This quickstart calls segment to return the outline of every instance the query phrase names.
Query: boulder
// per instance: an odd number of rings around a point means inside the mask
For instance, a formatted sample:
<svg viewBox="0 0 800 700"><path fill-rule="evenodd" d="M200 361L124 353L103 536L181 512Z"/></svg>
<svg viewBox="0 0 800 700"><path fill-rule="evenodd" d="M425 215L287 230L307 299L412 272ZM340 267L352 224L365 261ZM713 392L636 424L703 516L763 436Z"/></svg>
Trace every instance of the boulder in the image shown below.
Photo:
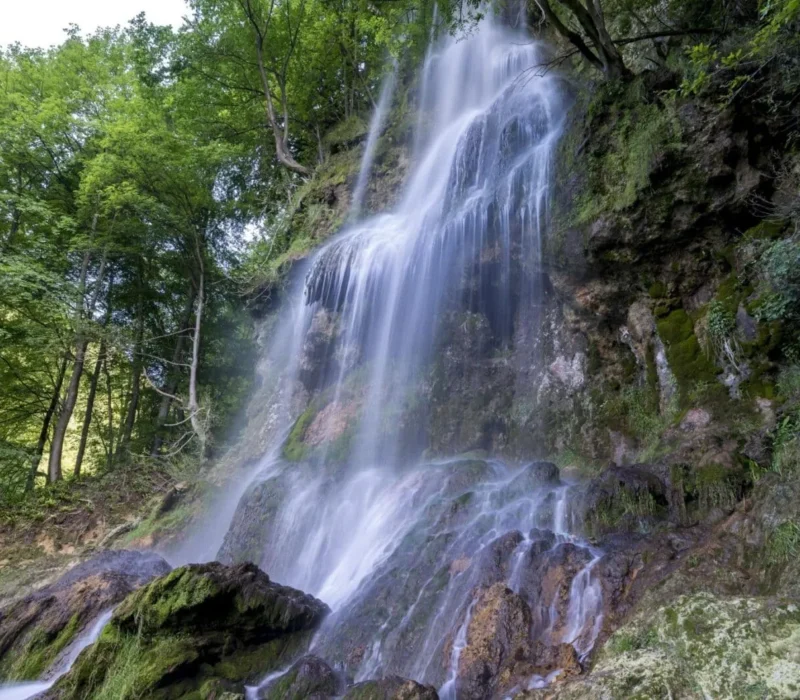
<svg viewBox="0 0 800 700"><path fill-rule="evenodd" d="M17 601L0 611L0 677L6 680L37 680L66 650L72 641L95 620L137 588L154 578L170 571L168 563L156 554L123 550L105 552L74 567L54 583Z"/></svg>
<svg viewBox="0 0 800 700"><path fill-rule="evenodd" d="M359 683L351 687L343 696L343 700L438 700L438 694L433 686L423 685L415 681L406 679L396 676L389 676L379 680L371 680Z"/></svg>
<svg viewBox="0 0 800 700"><path fill-rule="evenodd" d="M303 657L294 664L288 672L269 683L259 688L257 696L259 700L320 700L341 695L343 683L339 677L327 663L317 657L308 655Z"/></svg>
<svg viewBox="0 0 800 700"><path fill-rule="evenodd" d="M481 700L492 697L501 687L509 687L516 662L530 656L530 643L529 638L532 621L531 611L524 599L500 582L480 591L474 603L466 637L466 644L459 658L456 680L457 693L460 700Z"/></svg>
<svg viewBox="0 0 800 700"><path fill-rule="evenodd" d="M145 697L155 700L195 695L201 698L219 697L222 692L240 692L242 684L283 666L302 651L329 610L324 603L297 590L276 584L252 563L229 567L215 563L185 566L153 581L128 597L117 609L97 642L79 657L70 673L60 679L46 697L66 700L93 697L114 697L120 700Z"/></svg>
<svg viewBox="0 0 800 700"><path fill-rule="evenodd" d="M571 584L576 575L589 564L592 558L591 551L568 541L552 545L552 540L545 539L534 542L527 555L520 579L520 591L524 598L534 604L532 615L534 630L538 635L545 635L551 639L560 640L566 623L570 600Z"/></svg>

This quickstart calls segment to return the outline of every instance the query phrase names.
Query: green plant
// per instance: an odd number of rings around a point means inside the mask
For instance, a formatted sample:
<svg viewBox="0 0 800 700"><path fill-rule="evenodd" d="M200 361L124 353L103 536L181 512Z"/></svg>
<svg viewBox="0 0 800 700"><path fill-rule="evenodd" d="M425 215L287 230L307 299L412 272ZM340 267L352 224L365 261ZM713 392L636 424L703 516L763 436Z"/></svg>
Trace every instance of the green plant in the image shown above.
<svg viewBox="0 0 800 700"><path fill-rule="evenodd" d="M800 555L800 524L793 521L786 521L774 529L770 535L767 544L767 559L772 564L782 564Z"/></svg>
<svg viewBox="0 0 800 700"><path fill-rule="evenodd" d="M780 420L773 434L773 455L771 467L773 471L783 474L794 472L800 463L800 409L795 409Z"/></svg>

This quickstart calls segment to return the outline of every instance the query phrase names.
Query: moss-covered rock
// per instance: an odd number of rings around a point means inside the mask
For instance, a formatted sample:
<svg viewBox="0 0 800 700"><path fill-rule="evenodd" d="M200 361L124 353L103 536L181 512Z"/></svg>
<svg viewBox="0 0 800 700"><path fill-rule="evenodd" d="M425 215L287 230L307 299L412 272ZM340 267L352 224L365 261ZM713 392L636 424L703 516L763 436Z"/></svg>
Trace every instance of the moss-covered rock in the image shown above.
<svg viewBox="0 0 800 700"><path fill-rule="evenodd" d="M341 695L343 687L343 682L324 660L312 656L305 656L299 660L284 674L267 685L259 688L258 693L259 700L318 700Z"/></svg>
<svg viewBox="0 0 800 700"><path fill-rule="evenodd" d="M683 399L688 400L687 394L691 386L698 383L714 381L719 371L703 351L694 330L694 325L692 320L685 310L677 309L657 319L656 323L659 335L665 346L670 369L676 378L681 389Z"/></svg>
<svg viewBox="0 0 800 700"><path fill-rule="evenodd" d="M546 694L547 698L608 700L622 698L649 700L654 698L699 699L710 697L740 699L773 699L797 697L800 691L800 609L793 603L759 599L718 597L707 592L680 597L663 608L644 610L610 637L589 676L564 685ZM544 691L536 691L522 696L529 699L544 697Z"/></svg>
<svg viewBox="0 0 800 700"><path fill-rule="evenodd" d="M81 632L104 612L119 602L134 590L156 576L169 571L170 567L162 558L154 554L121 550L106 552L75 567L53 584L12 604L0 612L0 676L5 680L36 680L54 664Z"/></svg>
<svg viewBox="0 0 800 700"><path fill-rule="evenodd" d="M438 700L438 695L435 688L396 676L389 676L380 680L371 680L356 684L345 693L342 700Z"/></svg>
<svg viewBox="0 0 800 700"><path fill-rule="evenodd" d="M110 622L96 643L78 659L70 673L59 681L48 697L59 698L88 698L125 700L132 698L211 698L220 689L238 691L243 683L280 666L302 651L310 636L328 612L327 606L302 592L272 583L268 576L251 564L228 567L214 563L182 567L156 580L130 596L117 608Z"/></svg>

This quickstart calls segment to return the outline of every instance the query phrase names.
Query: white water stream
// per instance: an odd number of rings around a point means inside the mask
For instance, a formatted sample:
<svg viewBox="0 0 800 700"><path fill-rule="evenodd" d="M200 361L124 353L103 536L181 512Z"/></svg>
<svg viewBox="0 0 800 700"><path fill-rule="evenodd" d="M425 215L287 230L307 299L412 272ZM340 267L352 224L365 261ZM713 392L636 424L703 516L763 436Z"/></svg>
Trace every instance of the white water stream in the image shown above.
<svg viewBox="0 0 800 700"><path fill-rule="evenodd" d="M95 642L110 619L113 613L113 608L99 616L82 635L77 638L69 647L65 655L55 662L54 666L45 673L47 680L0 685L0 700L27 700L35 697L52 687L56 681L69 671L82 651Z"/></svg>
<svg viewBox="0 0 800 700"><path fill-rule="evenodd" d="M528 602L535 621L530 636L550 644L571 643L583 659L590 652L602 624L602 593L596 566L602 553L575 538L569 516L569 488L550 467L462 457L426 462L420 459L426 436L404 429L405 415L427 415L420 389L437 354L449 352L441 339L448 320L485 318L498 353L511 348L520 323L535 335L542 291L536 279L546 227L552 162L565 114L558 78L535 74L544 51L538 43L489 16L466 38L444 40L429 49L420 81L422 111L415 158L399 203L393 210L352 223L314 255L287 300L263 363L274 383L275 432L284 440L308 392L317 406L308 431L321 435L313 454L287 463L277 442L236 495L243 495L235 514L230 499L215 524L223 561L254 559L274 580L314 594L334 610L315 638L311 651L360 680L392 673L438 686L442 697L457 700L460 655L468 643L470 616L477 589L502 581ZM367 143L353 209L360 208L393 89L393 78L386 80ZM558 584L544 582L546 567L559 565L568 572ZM528 679L532 687L549 682L555 673ZM214 527L204 530L203 553L212 544ZM184 551L178 559L206 558L197 551Z"/></svg>

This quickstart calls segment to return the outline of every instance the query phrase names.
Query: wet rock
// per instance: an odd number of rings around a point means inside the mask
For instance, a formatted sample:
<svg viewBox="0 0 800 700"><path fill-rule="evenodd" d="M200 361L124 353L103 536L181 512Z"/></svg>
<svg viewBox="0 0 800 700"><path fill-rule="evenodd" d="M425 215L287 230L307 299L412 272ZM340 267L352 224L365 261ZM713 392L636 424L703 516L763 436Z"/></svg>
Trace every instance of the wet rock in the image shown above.
<svg viewBox="0 0 800 700"><path fill-rule="evenodd" d="M286 495L286 486L282 477L274 477L264 480L258 480L250 486L238 504L233 520L226 534L222 545L217 555L218 560L226 564L234 564L248 562L260 563L264 553L264 549L270 526L278 512Z"/></svg>
<svg viewBox="0 0 800 700"><path fill-rule="evenodd" d="M524 599L501 582L479 592L475 602L467 632L466 645L461 654L457 670L456 685L459 699L468 700L480 700L491 697L500 687L509 685L515 662L527 658L530 653L529 635L532 622L531 611Z"/></svg>
<svg viewBox="0 0 800 700"><path fill-rule="evenodd" d="M305 656L296 662L285 674L266 686L259 689L258 700L321 700L342 694L342 681L326 662L314 656Z"/></svg>
<svg viewBox="0 0 800 700"><path fill-rule="evenodd" d="M72 670L55 685L48 698L77 699L112 693L115 688L126 688L126 697L168 698L181 697L213 687L215 692L240 690L241 684L279 667L302 650L329 610L325 604L297 590L273 583L266 574L250 563L231 567L215 563L185 566L153 581L124 600L96 643L80 656Z"/></svg>
<svg viewBox="0 0 800 700"><path fill-rule="evenodd" d="M559 484L559 469L555 464L548 462L541 461L529 464L513 479L503 491L510 497L519 497L523 495L529 494L540 488L548 486L554 486Z"/></svg>
<svg viewBox="0 0 800 700"><path fill-rule="evenodd" d="M682 430L688 431L701 429L707 426L711 420L711 415L705 410L701 408L696 408L688 411L681 422L680 426Z"/></svg>
<svg viewBox="0 0 800 700"><path fill-rule="evenodd" d="M635 465L628 467L611 467L587 484L579 508L586 530L591 534L596 536L615 531L635 531L641 529L642 525L650 525L666 515L669 501L665 485L660 478L647 469L647 465Z"/></svg>
<svg viewBox="0 0 800 700"><path fill-rule="evenodd" d="M54 583L12 604L0 612L0 677L6 680L26 680L39 678L79 634L98 617L133 591L155 577L169 572L170 568L166 561L156 554L123 550L105 552L73 568Z"/></svg>
<svg viewBox="0 0 800 700"><path fill-rule="evenodd" d="M477 564L479 571L479 585L490 586L498 581L507 579L510 573L509 569L513 554L524 538L519 531L511 531L497 538L481 551Z"/></svg>
<svg viewBox="0 0 800 700"><path fill-rule="evenodd" d="M562 680L567 677L578 675L582 673L582 669L577 651L572 644L564 643L549 645L537 640L533 646L532 657L533 673L546 677L554 671L559 671L558 679Z"/></svg>
<svg viewBox="0 0 800 700"><path fill-rule="evenodd" d="M343 696L343 700L438 700L438 695L435 688L396 676L389 676L380 680L369 680L352 686Z"/></svg>
<svg viewBox="0 0 800 700"><path fill-rule="evenodd" d="M305 337L298 365L298 375L304 386L310 390L318 388L328 373L332 376L337 369L329 366L333 354L330 349L338 334L337 315L322 307L314 316L309 329Z"/></svg>
<svg viewBox="0 0 800 700"><path fill-rule="evenodd" d="M543 539L534 543L527 554L520 579L520 594L533 605L532 612L533 628L537 635L545 635L554 640L569 641L561 639L566 625L570 599L570 590L573 579L593 558L589 550L569 542L563 542L553 546L553 540Z"/></svg>

